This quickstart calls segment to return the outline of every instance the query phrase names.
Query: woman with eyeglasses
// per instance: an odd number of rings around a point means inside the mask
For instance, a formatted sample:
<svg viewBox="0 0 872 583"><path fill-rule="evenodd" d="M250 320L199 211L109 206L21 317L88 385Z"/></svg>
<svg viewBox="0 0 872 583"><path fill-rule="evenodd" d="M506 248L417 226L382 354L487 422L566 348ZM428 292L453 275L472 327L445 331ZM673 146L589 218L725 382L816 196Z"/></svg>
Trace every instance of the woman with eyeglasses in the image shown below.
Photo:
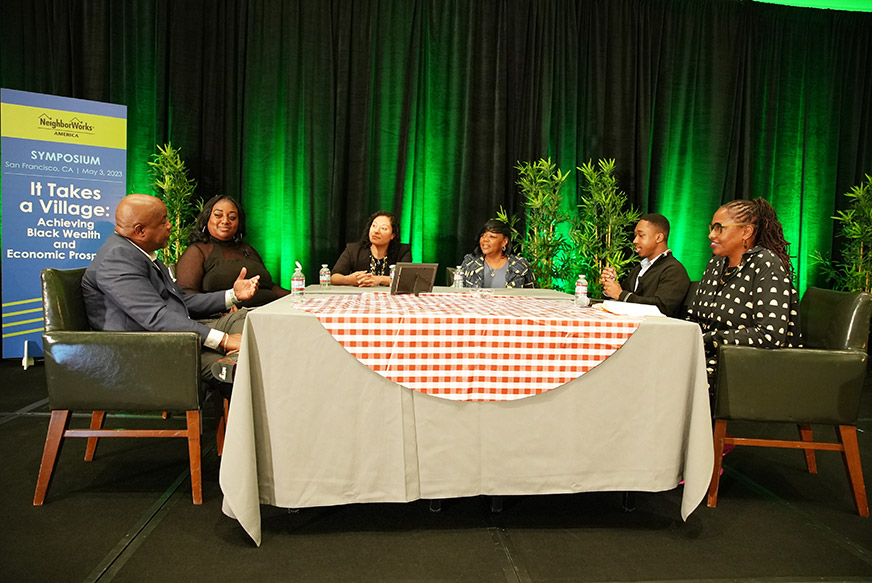
<svg viewBox="0 0 872 583"><path fill-rule="evenodd" d="M369 219L360 241L348 244L332 269L331 283L335 285L348 285L360 287L390 286L390 266L400 262L408 262L412 261L410 245L399 242L399 227L397 219L392 213L385 211L377 211Z"/></svg>
<svg viewBox="0 0 872 583"><path fill-rule="evenodd" d="M708 236L713 255L707 266L688 311L688 319L698 322L702 329L710 376L714 372L718 345L733 344L769 348L789 347L794 344L798 310L797 293L792 283L793 271L782 226L773 207L763 198L750 200L734 200L720 207L713 217Z"/></svg>

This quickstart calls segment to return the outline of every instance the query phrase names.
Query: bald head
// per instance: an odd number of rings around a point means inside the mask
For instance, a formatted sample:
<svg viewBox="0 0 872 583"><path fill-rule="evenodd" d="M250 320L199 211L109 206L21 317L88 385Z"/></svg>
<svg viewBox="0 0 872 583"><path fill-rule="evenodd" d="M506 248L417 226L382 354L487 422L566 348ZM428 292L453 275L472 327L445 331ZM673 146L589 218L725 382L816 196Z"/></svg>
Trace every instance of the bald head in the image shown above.
<svg viewBox="0 0 872 583"><path fill-rule="evenodd" d="M116 210L116 223L115 232L130 239L146 252L150 253L165 246L169 235L169 224L166 219L166 207L160 199L154 196L143 194L130 194L121 200Z"/></svg>
<svg viewBox="0 0 872 583"><path fill-rule="evenodd" d="M161 200L154 196L142 194L130 194L121 200L116 210L116 232L125 236L131 231L137 223L142 223L147 222L162 211L165 212L165 205Z"/></svg>

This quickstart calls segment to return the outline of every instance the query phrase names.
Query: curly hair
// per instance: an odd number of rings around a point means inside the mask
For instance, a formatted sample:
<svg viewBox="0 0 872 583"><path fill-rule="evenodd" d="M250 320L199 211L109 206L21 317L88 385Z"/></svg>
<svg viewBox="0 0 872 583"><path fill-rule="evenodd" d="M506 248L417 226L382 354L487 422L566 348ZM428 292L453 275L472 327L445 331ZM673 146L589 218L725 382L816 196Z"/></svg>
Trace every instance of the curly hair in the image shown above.
<svg viewBox="0 0 872 583"><path fill-rule="evenodd" d="M782 262L790 277L794 277L794 269L788 253L789 242L784 238L783 227L778 218L775 209L767 200L759 197L751 200L740 199L724 204L721 208L726 209L732 218L739 222L750 223L754 226L755 243L773 252Z"/></svg>
<svg viewBox="0 0 872 583"><path fill-rule="evenodd" d="M370 249L371 243L369 233L375 219L381 216L387 217L389 219L394 237L389 243L386 256L388 259L389 263L395 263L399 256L400 241L399 226L399 221L393 213L383 210L379 210L372 214L366 222L366 226L359 241L362 248Z"/></svg>
<svg viewBox="0 0 872 583"><path fill-rule="evenodd" d="M231 203L236 207L238 216L238 228L233 240L237 244L241 243L246 233L246 225L245 214L243 208L233 197L219 194L208 200L203 206L202 211L198 214L193 228L189 237L188 243L192 244L200 242L209 242L211 239L207 226L214 206L220 201L225 200Z"/></svg>

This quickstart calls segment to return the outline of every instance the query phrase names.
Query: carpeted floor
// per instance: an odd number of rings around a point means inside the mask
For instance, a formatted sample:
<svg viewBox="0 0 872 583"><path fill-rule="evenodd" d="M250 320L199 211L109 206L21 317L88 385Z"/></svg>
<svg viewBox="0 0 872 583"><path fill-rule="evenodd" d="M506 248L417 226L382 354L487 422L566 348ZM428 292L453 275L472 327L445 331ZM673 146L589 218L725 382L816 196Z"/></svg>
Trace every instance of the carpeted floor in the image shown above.
<svg viewBox="0 0 872 583"><path fill-rule="evenodd" d="M204 407L204 505L192 506L185 440L149 439L102 440L94 462L83 462L84 440L70 440L61 454L56 475L43 508L31 504L49 417L41 363L24 372L16 361L0 362L0 455L4 461L0 507L0 581L123 582L153 581L436 582L711 581L872 581L872 520L857 516L839 453L818 452L819 474L807 474L801 452L743 447L728 455L717 509L702 504L684 524L679 517L680 491L635 494L635 511L624 512L620 493L505 498L502 512L492 513L490 498L446 500L439 512L431 512L428 503L358 505L288 511L263 507L263 546L256 549L237 523L222 514L212 408ZM859 437L867 484L872 484L872 387L866 387ZM124 418L124 425L183 424L181 419ZM766 432L792 438L794 428L775 426Z"/></svg>

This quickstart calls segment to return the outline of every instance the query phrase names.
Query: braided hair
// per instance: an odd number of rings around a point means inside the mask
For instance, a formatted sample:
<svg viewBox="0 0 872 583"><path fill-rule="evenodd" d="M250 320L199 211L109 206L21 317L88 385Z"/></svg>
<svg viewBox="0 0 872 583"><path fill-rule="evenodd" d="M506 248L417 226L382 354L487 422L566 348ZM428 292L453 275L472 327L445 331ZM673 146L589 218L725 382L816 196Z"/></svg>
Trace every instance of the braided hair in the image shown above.
<svg viewBox="0 0 872 583"><path fill-rule="evenodd" d="M773 252L782 262L790 277L793 278L794 274L793 266L787 251L789 244L784 237L782 225L778 219L776 211L768 201L759 197L752 200L741 199L732 201L722 206L737 222L750 223L754 226L755 243Z"/></svg>

